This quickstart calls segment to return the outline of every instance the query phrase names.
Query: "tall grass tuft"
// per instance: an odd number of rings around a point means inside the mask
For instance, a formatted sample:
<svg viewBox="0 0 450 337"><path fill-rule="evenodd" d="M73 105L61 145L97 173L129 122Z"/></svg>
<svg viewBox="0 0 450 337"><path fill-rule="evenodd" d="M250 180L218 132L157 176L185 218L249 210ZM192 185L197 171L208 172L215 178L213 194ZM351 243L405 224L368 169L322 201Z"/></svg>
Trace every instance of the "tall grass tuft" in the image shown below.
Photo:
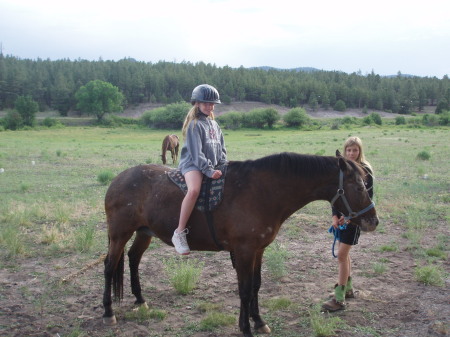
<svg viewBox="0 0 450 337"><path fill-rule="evenodd" d="M103 185L107 185L113 180L115 176L113 172L109 170L105 170L101 172L100 172L97 177L97 181Z"/></svg>
<svg viewBox="0 0 450 337"><path fill-rule="evenodd" d="M55 244L59 242L63 239L64 235L64 234L59 227L54 224L44 224L40 233L40 242L48 245Z"/></svg>
<svg viewBox="0 0 450 337"><path fill-rule="evenodd" d="M442 270L437 267L433 265L426 265L428 266L418 267L415 270L415 276L418 281L427 285L440 286L444 286L444 276Z"/></svg>
<svg viewBox="0 0 450 337"><path fill-rule="evenodd" d="M266 302L264 304L269 310L274 311L283 310L289 308L292 304L291 300L290 300L287 298L274 298L270 299Z"/></svg>
<svg viewBox="0 0 450 337"><path fill-rule="evenodd" d="M219 312L217 312L213 311L208 314L206 318L203 319L200 323L200 330L205 331L211 331L217 328L222 326L226 326L235 324L236 320L235 316Z"/></svg>
<svg viewBox="0 0 450 337"><path fill-rule="evenodd" d="M424 150L422 151L421 151L417 154L416 159L421 160L429 160L431 157L430 153L428 151Z"/></svg>
<svg viewBox="0 0 450 337"><path fill-rule="evenodd" d="M265 263L267 267L270 274L276 279L280 279L287 274L286 261L288 257L289 253L287 249L281 244L277 242L274 242L267 248L264 255L265 259Z"/></svg>
<svg viewBox="0 0 450 337"><path fill-rule="evenodd" d="M320 307L316 306L315 308L309 311L310 323L314 336L319 337L324 337L335 336L337 331L344 323L341 318L337 317L331 317L327 315L323 315L320 311Z"/></svg>
<svg viewBox="0 0 450 337"><path fill-rule="evenodd" d="M7 253L6 255L13 258L19 255L24 252L24 244L19 226L12 224L6 225L8 226L1 227L0 234L0 243L5 246Z"/></svg>
<svg viewBox="0 0 450 337"><path fill-rule="evenodd" d="M201 262L194 259L176 258L171 258L163 260L164 269L169 278L172 285L178 293L185 295L192 291L195 287L200 277L203 270L204 263Z"/></svg>
<svg viewBox="0 0 450 337"><path fill-rule="evenodd" d="M95 230L95 226L93 225L84 225L86 226L81 226L76 230L75 235L75 246L78 252L85 252L89 251L92 246L94 242Z"/></svg>

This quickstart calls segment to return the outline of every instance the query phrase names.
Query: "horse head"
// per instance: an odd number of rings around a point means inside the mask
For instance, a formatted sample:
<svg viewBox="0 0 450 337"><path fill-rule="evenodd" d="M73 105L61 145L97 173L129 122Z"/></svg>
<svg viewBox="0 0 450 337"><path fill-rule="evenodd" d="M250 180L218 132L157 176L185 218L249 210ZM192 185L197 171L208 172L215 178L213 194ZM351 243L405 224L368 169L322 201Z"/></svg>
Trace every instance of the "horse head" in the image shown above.
<svg viewBox="0 0 450 337"><path fill-rule="evenodd" d="M336 150L336 156L338 159L338 165L340 170L338 180L338 186L337 191L330 203L343 214L346 221L351 220L352 223L360 226L361 230L366 231L375 231L379 221L374 206L364 183L365 176L363 168L353 161L348 160L341 156L340 152Z"/></svg>

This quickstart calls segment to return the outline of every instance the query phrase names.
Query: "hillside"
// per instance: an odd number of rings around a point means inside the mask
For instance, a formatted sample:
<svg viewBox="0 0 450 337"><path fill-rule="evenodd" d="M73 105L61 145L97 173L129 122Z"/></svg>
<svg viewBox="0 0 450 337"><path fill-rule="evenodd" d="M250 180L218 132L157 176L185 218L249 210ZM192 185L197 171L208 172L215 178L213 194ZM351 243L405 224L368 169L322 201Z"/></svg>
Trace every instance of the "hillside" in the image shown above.
<svg viewBox="0 0 450 337"><path fill-rule="evenodd" d="M244 112L259 108L275 108L282 116L291 109L284 106L247 101L245 102L234 102L228 105L224 104L220 104L216 105L215 112L216 116L220 116L222 114L233 111ZM331 109L325 110L324 108L314 112L310 109L306 108L309 115L313 118L337 118L346 116L355 117L363 117L367 115L363 113L361 109L348 109L344 112L335 111ZM146 103L124 109L123 116L138 118L146 111L154 109L163 106L162 104ZM381 117L388 118L394 118L401 115L398 114L379 111L369 109L368 113L377 112ZM434 113L435 107L433 106L427 106L422 113Z"/></svg>

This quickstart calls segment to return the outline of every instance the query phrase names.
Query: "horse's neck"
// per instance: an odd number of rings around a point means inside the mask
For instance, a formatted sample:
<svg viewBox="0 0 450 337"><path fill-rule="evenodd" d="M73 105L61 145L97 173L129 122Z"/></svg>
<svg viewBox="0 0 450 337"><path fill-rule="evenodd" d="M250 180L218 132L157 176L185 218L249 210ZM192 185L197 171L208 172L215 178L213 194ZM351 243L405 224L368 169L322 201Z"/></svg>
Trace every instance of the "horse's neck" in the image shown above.
<svg viewBox="0 0 450 337"><path fill-rule="evenodd" d="M277 186L281 189L282 198L278 201L282 207L293 212L314 201L323 200L329 200L329 193L330 181L329 177L322 177L318 176L313 178L303 177L297 177L294 179L280 179Z"/></svg>

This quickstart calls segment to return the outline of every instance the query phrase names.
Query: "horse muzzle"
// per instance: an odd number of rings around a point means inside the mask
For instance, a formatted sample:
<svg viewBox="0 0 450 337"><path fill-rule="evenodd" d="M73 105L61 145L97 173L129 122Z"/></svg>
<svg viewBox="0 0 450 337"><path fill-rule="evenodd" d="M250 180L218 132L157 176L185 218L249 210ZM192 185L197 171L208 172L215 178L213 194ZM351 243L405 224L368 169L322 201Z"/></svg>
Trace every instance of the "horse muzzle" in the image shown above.
<svg viewBox="0 0 450 337"><path fill-rule="evenodd" d="M368 232L375 231L379 223L379 220L377 216L373 217L362 217L360 221L360 227L362 231Z"/></svg>

